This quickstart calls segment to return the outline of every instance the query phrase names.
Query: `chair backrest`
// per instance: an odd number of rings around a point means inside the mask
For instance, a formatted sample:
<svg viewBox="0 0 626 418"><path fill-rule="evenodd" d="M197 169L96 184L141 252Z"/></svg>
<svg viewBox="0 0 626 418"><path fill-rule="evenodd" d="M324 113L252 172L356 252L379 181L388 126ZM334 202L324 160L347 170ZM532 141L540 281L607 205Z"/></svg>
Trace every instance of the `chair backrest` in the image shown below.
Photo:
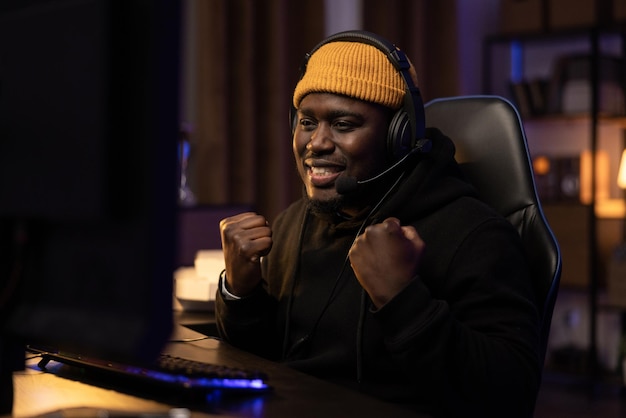
<svg viewBox="0 0 626 418"><path fill-rule="evenodd" d="M545 217L536 191L531 160L522 123L516 108L507 100L498 96L460 96L433 100L425 105L426 126L438 128L453 141L456 147L456 158L465 173L477 189L482 199L507 218L517 229L523 241L529 260L532 276L540 305L541 323L541 355L544 362L552 317L561 275L561 256L559 246Z"/></svg>

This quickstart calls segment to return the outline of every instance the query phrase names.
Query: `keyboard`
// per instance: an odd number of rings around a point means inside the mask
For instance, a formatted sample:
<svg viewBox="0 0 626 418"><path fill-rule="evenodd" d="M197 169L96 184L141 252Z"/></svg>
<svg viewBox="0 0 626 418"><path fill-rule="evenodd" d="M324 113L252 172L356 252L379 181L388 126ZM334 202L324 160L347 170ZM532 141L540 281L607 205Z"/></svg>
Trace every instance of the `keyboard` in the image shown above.
<svg viewBox="0 0 626 418"><path fill-rule="evenodd" d="M29 351L41 356L38 367L45 371L49 363L53 361L80 368L86 373L91 373L97 377L106 377L108 383L115 385L119 383L136 388L139 387L147 391L159 391L174 395L182 395L190 399L199 399L217 393L262 393L270 390L267 374L258 371L201 362L165 354L161 354L153 364L140 366L64 353L47 351L36 348L29 347Z"/></svg>

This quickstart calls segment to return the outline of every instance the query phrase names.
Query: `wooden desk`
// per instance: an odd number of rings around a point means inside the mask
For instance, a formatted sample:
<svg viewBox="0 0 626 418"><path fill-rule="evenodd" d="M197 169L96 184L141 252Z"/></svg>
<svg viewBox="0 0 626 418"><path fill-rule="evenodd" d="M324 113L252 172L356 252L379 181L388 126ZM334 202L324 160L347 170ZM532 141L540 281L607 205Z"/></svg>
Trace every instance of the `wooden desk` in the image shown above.
<svg viewBox="0 0 626 418"><path fill-rule="evenodd" d="M296 417L300 418L317 417L392 417L396 418L421 416L394 405L388 404L358 393L320 380L236 349L214 338L209 338L180 325L164 351L181 357L238 367L255 368L266 372L274 389L272 393L219 401L212 405L191 410L191 417L219 416L224 417ZM109 410L109 416L114 417L116 413L127 418L131 416L154 417L150 414L166 417L175 405L138 397L59 376L54 373L40 372L36 365L38 359L29 359L25 372L14 373L15 396L13 417L25 417L42 416L58 418L65 417L96 417L99 410Z"/></svg>
<svg viewBox="0 0 626 418"><path fill-rule="evenodd" d="M214 312L194 312L174 311L174 318L175 322L186 327L205 335L217 337L218 334L215 316Z"/></svg>

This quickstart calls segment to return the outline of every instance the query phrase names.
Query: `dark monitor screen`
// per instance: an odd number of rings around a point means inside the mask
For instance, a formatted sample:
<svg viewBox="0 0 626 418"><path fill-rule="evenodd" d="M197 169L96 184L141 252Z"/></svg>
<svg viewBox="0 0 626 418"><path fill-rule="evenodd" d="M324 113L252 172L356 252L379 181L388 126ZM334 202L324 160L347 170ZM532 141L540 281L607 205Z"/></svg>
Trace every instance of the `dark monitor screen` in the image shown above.
<svg viewBox="0 0 626 418"><path fill-rule="evenodd" d="M49 346L69 351L126 360L141 361L156 356L168 339L172 326L172 282L175 252L176 180L178 120L179 14L179 0L3 0L0 6L0 345L5 341Z"/></svg>

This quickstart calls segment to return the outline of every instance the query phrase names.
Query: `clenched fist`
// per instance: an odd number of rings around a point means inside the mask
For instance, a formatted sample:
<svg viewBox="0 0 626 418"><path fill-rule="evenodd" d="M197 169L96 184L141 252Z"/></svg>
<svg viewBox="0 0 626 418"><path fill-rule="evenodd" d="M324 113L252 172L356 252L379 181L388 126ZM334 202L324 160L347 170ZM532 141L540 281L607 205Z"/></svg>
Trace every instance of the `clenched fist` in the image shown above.
<svg viewBox="0 0 626 418"><path fill-rule="evenodd" d="M410 226L402 226L397 218L387 218L381 223L369 226L355 241L348 254L352 268L362 287L366 290L375 306L379 308L390 300L408 285L416 275L421 255L425 245L415 229Z"/></svg>
<svg viewBox="0 0 626 418"><path fill-rule="evenodd" d="M227 285L231 292L238 296L244 296L252 292L261 280L260 258L268 254L272 246L272 231L266 219L262 216L252 212L247 212L224 219L220 223L220 230L225 262Z"/></svg>

